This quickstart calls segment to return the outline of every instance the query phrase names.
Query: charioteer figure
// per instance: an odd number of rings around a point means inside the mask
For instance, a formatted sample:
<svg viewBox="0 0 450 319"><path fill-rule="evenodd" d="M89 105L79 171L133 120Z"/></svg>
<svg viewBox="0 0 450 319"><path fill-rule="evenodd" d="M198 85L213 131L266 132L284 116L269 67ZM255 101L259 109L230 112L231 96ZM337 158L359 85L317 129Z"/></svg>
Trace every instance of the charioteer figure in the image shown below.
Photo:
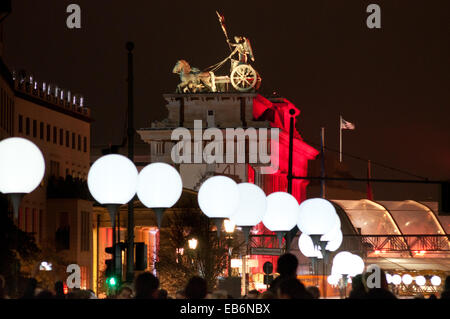
<svg viewBox="0 0 450 319"><path fill-rule="evenodd" d="M234 37L235 43L231 42L227 37L227 41L230 46L235 48L231 55L232 56L238 53L239 59L239 63L243 64L247 64L249 59L254 62L255 61L250 42L248 38L241 36L236 36Z"/></svg>

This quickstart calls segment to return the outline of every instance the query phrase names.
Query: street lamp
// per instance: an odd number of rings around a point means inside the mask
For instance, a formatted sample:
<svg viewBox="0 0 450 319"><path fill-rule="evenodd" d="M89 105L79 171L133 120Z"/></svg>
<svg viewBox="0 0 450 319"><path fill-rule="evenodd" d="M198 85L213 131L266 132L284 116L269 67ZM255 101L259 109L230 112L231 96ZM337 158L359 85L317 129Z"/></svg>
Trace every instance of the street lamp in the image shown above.
<svg viewBox="0 0 450 319"><path fill-rule="evenodd" d="M214 176L207 179L201 186L198 192L198 201L200 208L204 214L213 220L217 228L217 234L220 236L221 225L223 220L233 215L238 207L240 197L238 187L235 181L228 177L224 176Z"/></svg>
<svg viewBox="0 0 450 319"><path fill-rule="evenodd" d="M32 142L26 139L18 137L5 138L0 143L0 192L8 195L12 202L14 210L14 222L17 226L19 208L21 200L25 194L30 193L39 186L44 176L45 170L45 161L42 153L38 147Z"/></svg>
<svg viewBox="0 0 450 319"><path fill-rule="evenodd" d="M295 226L298 216L299 205L295 197L288 193L284 192L276 192L267 196L267 209L262 221L266 228L276 233L280 247L281 247L282 239L286 232L290 231ZM289 250L289 247L285 248Z"/></svg>
<svg viewBox="0 0 450 319"><path fill-rule="evenodd" d="M247 183L241 183L237 185L239 193L239 204L234 214L230 218L230 220L234 221L236 225L242 228L245 238L247 244L251 228L260 223L267 209L267 203L266 196L263 190L255 184Z"/></svg>
<svg viewBox="0 0 450 319"><path fill-rule="evenodd" d="M236 225L233 221L229 219L225 219L224 222L224 224L225 232L230 235L231 234L235 231L235 227Z"/></svg>
<svg viewBox="0 0 450 319"><path fill-rule="evenodd" d="M154 210L156 217L158 228L161 228L163 214L166 209L172 207L179 199L182 193L182 180L180 175L174 167L165 163L152 163L143 168L138 176L137 191L137 195L139 199L145 206Z"/></svg>
<svg viewBox="0 0 450 319"><path fill-rule="evenodd" d="M194 238L193 238L189 240L188 241L188 245L190 249L194 250L196 249L198 244L198 240Z"/></svg>
<svg viewBox="0 0 450 319"><path fill-rule="evenodd" d="M137 169L133 162L123 155L115 154L110 154L101 157L93 163L88 174L88 187L91 194L97 202L106 206L110 215L113 231L113 264L114 274L119 273L119 262L120 254L116 251L118 247L116 244L116 214L120 206L129 202L135 196L136 192L138 173Z"/></svg>

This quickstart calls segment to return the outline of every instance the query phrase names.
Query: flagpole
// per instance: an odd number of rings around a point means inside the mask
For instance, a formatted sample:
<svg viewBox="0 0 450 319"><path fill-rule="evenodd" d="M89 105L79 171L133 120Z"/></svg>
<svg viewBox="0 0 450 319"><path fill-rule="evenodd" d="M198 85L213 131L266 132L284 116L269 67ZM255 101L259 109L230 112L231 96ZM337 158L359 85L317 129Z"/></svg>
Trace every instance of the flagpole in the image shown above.
<svg viewBox="0 0 450 319"><path fill-rule="evenodd" d="M340 133L340 162L342 162L342 116L340 115L339 127Z"/></svg>
<svg viewBox="0 0 450 319"><path fill-rule="evenodd" d="M325 129L323 126L321 129L321 177L325 177L325 172L324 153L324 143ZM324 198L326 197L325 182L325 181L323 178L321 181L321 197Z"/></svg>

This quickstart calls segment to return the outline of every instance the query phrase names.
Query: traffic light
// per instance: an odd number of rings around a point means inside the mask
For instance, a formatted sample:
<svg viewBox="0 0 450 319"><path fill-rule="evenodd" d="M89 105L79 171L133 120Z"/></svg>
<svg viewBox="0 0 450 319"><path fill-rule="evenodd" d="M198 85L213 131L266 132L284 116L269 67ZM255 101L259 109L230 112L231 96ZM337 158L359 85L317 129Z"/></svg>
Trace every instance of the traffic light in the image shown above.
<svg viewBox="0 0 450 319"><path fill-rule="evenodd" d="M126 249L128 244L124 242L120 242L113 246L113 247L108 247L104 249L107 254L111 254L114 259L113 248L114 247L115 251L115 255L116 261L115 266L112 258L105 261L106 267L106 274L108 277L108 274L113 275L117 275L115 276L121 277L122 271L122 251Z"/></svg>
<svg viewBox="0 0 450 319"><path fill-rule="evenodd" d="M107 284L109 288L114 288L118 286L119 282L119 280L114 276L109 276L111 277L107 277L106 284Z"/></svg>

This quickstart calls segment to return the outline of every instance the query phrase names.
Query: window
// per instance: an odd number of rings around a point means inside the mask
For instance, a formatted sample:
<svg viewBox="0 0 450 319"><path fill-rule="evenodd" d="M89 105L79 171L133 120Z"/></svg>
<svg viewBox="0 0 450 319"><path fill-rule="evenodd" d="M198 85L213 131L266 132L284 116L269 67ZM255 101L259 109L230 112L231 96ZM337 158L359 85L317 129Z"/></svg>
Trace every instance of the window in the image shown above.
<svg viewBox="0 0 450 319"><path fill-rule="evenodd" d="M89 251L90 249L90 243L89 239L90 231L90 216L89 212L82 211L81 214L81 251Z"/></svg>
<svg viewBox="0 0 450 319"><path fill-rule="evenodd" d="M27 116L26 121L26 135L30 135L30 120Z"/></svg>
<svg viewBox="0 0 450 319"><path fill-rule="evenodd" d="M78 135L78 151L81 151L81 137L82 136Z"/></svg>
<svg viewBox="0 0 450 319"><path fill-rule="evenodd" d="M83 140L83 150L86 154L87 150L87 137L84 137Z"/></svg>
<svg viewBox="0 0 450 319"><path fill-rule="evenodd" d="M47 142L49 142L51 137L51 128L49 124L47 124L46 131L47 129L47 134L46 138Z"/></svg>
<svg viewBox="0 0 450 319"><path fill-rule="evenodd" d="M55 127L53 127L53 143L56 144L57 144L57 128Z"/></svg>
<svg viewBox="0 0 450 319"><path fill-rule="evenodd" d="M60 177L59 176L60 163L56 161L50 160L50 176Z"/></svg>
<svg viewBox="0 0 450 319"><path fill-rule="evenodd" d="M18 120L18 129L19 133L23 133L23 116L21 115L19 115Z"/></svg>
<svg viewBox="0 0 450 319"><path fill-rule="evenodd" d="M60 145L63 145L64 143L64 131L61 127L60 132Z"/></svg>
<svg viewBox="0 0 450 319"><path fill-rule="evenodd" d="M37 120L33 120L33 137L37 137Z"/></svg>
<svg viewBox="0 0 450 319"><path fill-rule="evenodd" d="M66 147L70 147L70 135L69 131L66 131Z"/></svg>
<svg viewBox="0 0 450 319"><path fill-rule="evenodd" d="M67 212L60 212L59 215L58 227L56 231L55 238L56 250L65 250L70 249L70 234L69 213Z"/></svg>
<svg viewBox="0 0 450 319"><path fill-rule="evenodd" d="M40 139L44 139L44 123L42 122L40 122Z"/></svg>
<svg viewBox="0 0 450 319"><path fill-rule="evenodd" d="M76 137L75 133L72 133L72 149L75 149L76 145L75 144L75 135Z"/></svg>

